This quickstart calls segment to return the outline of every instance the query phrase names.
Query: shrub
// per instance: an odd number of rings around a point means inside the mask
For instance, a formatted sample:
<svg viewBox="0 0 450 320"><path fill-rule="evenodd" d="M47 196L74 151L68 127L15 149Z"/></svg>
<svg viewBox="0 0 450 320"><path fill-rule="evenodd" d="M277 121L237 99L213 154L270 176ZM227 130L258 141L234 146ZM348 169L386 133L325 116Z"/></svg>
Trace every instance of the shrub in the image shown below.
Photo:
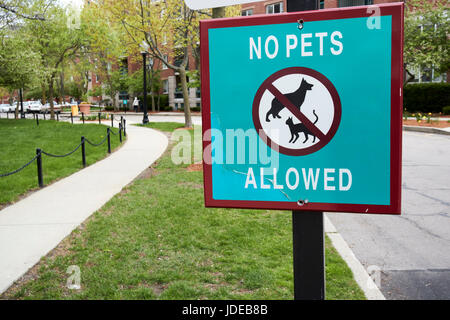
<svg viewBox="0 0 450 320"><path fill-rule="evenodd" d="M450 83L425 83L423 84L409 84L404 87L404 108L409 112L438 113L442 111L444 107L450 105Z"/></svg>
<svg viewBox="0 0 450 320"><path fill-rule="evenodd" d="M443 106L442 113L445 115L450 115L450 106L445 106L444 108Z"/></svg>

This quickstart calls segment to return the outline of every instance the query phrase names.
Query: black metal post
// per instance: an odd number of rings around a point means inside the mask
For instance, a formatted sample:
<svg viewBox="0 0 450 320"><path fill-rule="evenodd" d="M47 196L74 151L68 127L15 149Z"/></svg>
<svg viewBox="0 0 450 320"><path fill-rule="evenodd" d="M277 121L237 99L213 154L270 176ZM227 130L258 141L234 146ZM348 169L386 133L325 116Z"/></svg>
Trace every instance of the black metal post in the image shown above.
<svg viewBox="0 0 450 320"><path fill-rule="evenodd" d="M86 159L85 142L85 138L83 135L81 138L81 143L82 157L82 161L83 167L86 167Z"/></svg>
<svg viewBox="0 0 450 320"><path fill-rule="evenodd" d="M57 111L56 114L57 118L57 122L59 122L59 117L60 111Z"/></svg>
<svg viewBox="0 0 450 320"><path fill-rule="evenodd" d="M114 121L113 123L114 119L114 114L111 114L111 127L114 127Z"/></svg>
<svg viewBox="0 0 450 320"><path fill-rule="evenodd" d="M144 112L143 119L143 124L145 124L149 122L147 110L147 89L146 72L147 74L146 65L146 58L147 52L142 52L143 60L143 105L144 110L142 111Z"/></svg>
<svg viewBox="0 0 450 320"><path fill-rule="evenodd" d="M101 112L98 113L99 124L101 124Z"/></svg>
<svg viewBox="0 0 450 320"><path fill-rule="evenodd" d="M21 109L21 118L24 119L25 119L25 115L23 105L23 90L21 87L19 90L19 94Z"/></svg>
<svg viewBox="0 0 450 320"><path fill-rule="evenodd" d="M123 124L119 123L119 138L121 144L122 142L122 125Z"/></svg>
<svg viewBox="0 0 450 320"><path fill-rule="evenodd" d="M292 211L293 243L294 297L295 300L325 300L325 266L323 212L303 211ZM287 11L291 12L311 10L315 10L319 9L318 0L287 0Z"/></svg>
<svg viewBox="0 0 450 320"><path fill-rule="evenodd" d="M108 149L108 153L111 153L111 146L110 133L110 129L108 126L107 131L107 137Z"/></svg>
<svg viewBox="0 0 450 320"><path fill-rule="evenodd" d="M38 184L41 189L44 186L43 181L42 164L42 156L41 149L39 148L36 149L37 161L37 166L38 180Z"/></svg>
<svg viewBox="0 0 450 320"><path fill-rule="evenodd" d="M34 113L36 119L37 125L38 127L39 125L39 118L37 113Z"/></svg>
<svg viewBox="0 0 450 320"><path fill-rule="evenodd" d="M82 113L82 121L84 125L85 123L84 113L82 111L81 115Z"/></svg>
<svg viewBox="0 0 450 320"><path fill-rule="evenodd" d="M73 125L73 113L71 111L71 122Z"/></svg>
<svg viewBox="0 0 450 320"><path fill-rule="evenodd" d="M301 211L292 211L293 240L294 286L294 300L325 300L325 272L324 245L323 212Z"/></svg>
<svg viewBox="0 0 450 320"><path fill-rule="evenodd" d="M46 114L44 110L43 115L44 120L46 120L46 118L45 114Z"/></svg>
<svg viewBox="0 0 450 320"><path fill-rule="evenodd" d="M123 122L123 127L124 137L126 137L126 120L124 117Z"/></svg>

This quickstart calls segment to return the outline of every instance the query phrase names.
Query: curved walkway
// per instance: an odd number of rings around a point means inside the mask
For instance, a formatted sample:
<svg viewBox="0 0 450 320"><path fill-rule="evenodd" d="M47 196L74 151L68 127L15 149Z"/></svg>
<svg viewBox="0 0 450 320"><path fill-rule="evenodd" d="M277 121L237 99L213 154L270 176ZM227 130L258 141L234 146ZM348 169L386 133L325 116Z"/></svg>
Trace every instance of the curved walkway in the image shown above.
<svg viewBox="0 0 450 320"><path fill-rule="evenodd" d="M127 129L127 141L121 148L106 158L34 193L22 200L0 211L0 294L4 291L26 272L85 220L134 179L160 157L167 147L169 139L163 134L155 130L129 125Z"/></svg>

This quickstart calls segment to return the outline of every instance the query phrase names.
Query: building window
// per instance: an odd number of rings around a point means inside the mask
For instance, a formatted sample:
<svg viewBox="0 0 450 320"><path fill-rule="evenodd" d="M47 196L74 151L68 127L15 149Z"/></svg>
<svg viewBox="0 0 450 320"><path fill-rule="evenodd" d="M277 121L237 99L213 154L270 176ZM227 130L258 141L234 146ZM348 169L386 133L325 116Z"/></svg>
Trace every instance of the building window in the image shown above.
<svg viewBox="0 0 450 320"><path fill-rule="evenodd" d="M283 4L281 1L280 3L276 3L272 4L266 6L266 13L269 14L278 13L282 13L283 11Z"/></svg>
<svg viewBox="0 0 450 320"><path fill-rule="evenodd" d="M162 70L164 70L168 69L167 65L166 64L162 62ZM164 55L164 57L163 55L164 61L168 62L168 55Z"/></svg>
<svg viewBox="0 0 450 320"><path fill-rule="evenodd" d="M253 9L245 9L247 10L243 10L241 14L243 16L249 16L253 15Z"/></svg>
<svg viewBox="0 0 450 320"><path fill-rule="evenodd" d="M98 75L96 75L95 77L96 79L97 84L100 80Z"/></svg>
<svg viewBox="0 0 450 320"><path fill-rule="evenodd" d="M409 70L414 77L414 79L410 80L409 83L421 83L440 82L446 82L447 78L445 73L439 74L433 69L435 68L425 67L421 67L423 68Z"/></svg>
<svg viewBox="0 0 450 320"><path fill-rule="evenodd" d="M167 78L166 80L161 81L163 82L163 94L167 94L169 90L168 82Z"/></svg>
<svg viewBox="0 0 450 320"><path fill-rule="evenodd" d="M324 9L324 3L325 1L324 0L320 0L319 3L319 9Z"/></svg>
<svg viewBox="0 0 450 320"><path fill-rule="evenodd" d="M371 5L373 4L373 0L338 0L338 7L347 7L356 6Z"/></svg>

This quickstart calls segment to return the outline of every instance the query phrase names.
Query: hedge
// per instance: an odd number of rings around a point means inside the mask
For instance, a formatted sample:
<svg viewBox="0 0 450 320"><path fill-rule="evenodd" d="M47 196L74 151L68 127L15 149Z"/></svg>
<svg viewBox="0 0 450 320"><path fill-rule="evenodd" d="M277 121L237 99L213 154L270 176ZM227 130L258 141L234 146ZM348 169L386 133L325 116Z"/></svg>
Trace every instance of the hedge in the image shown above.
<svg viewBox="0 0 450 320"><path fill-rule="evenodd" d="M409 84L404 87L404 109L409 112L436 113L443 112L443 108L450 105L450 83L423 83L419 84Z"/></svg>
<svg viewBox="0 0 450 320"><path fill-rule="evenodd" d="M171 111L172 109L169 105L168 100L168 96L167 94L163 94L161 95L160 96L160 111ZM151 110L152 103L151 100L151 96L149 93L147 96L147 104L148 110ZM155 101L155 109L157 109L158 97L156 96L154 97ZM138 98L141 103L143 100L143 96L139 96Z"/></svg>
<svg viewBox="0 0 450 320"><path fill-rule="evenodd" d="M450 106L445 106L447 107L443 107L443 114L446 115L450 115Z"/></svg>

